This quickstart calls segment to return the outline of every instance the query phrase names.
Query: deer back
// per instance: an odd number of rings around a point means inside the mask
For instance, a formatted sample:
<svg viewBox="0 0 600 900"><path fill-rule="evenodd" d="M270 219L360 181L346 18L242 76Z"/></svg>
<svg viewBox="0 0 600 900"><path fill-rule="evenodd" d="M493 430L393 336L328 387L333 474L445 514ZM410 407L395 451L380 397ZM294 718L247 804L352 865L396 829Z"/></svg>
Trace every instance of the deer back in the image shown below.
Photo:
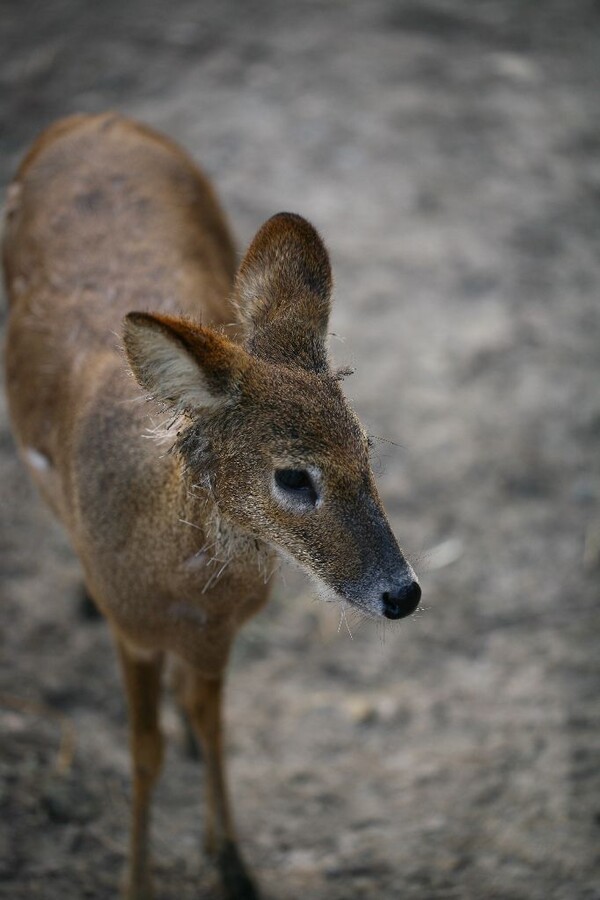
<svg viewBox="0 0 600 900"><path fill-rule="evenodd" d="M55 484L52 501L65 519L70 517L73 456L73 428L87 406L102 423L92 443L100 456L110 451L107 441L116 440L121 447L137 445L131 455L145 457L138 420L148 413L132 404L125 413L117 403L140 394L125 367L120 336L122 319L129 310L136 308L183 312L210 323L231 323L235 317L229 299L235 267L233 244L226 223L210 185L187 155L168 139L143 126L112 114L91 117L76 116L59 122L42 134L25 158L9 188L3 253L10 310L7 343L7 379L12 419L21 445L29 450L28 461L37 479L45 467L60 475L60 487Z"/></svg>

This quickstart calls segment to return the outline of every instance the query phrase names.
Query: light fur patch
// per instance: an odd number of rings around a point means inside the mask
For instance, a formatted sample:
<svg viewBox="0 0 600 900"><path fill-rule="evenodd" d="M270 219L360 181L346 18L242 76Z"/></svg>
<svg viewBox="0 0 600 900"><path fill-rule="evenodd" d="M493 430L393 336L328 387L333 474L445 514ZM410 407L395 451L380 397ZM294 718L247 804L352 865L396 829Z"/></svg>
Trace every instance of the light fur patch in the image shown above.
<svg viewBox="0 0 600 900"><path fill-rule="evenodd" d="M24 453L26 461L35 471L42 472L48 471L51 467L50 459L44 454L34 448L26 447Z"/></svg>
<svg viewBox="0 0 600 900"><path fill-rule="evenodd" d="M159 448L167 452L173 448L179 434L190 422L189 417L184 413L178 413L174 415L171 411L168 415L164 415L160 420L153 415L148 416L150 423L147 427L143 437L153 440Z"/></svg>
<svg viewBox="0 0 600 900"><path fill-rule="evenodd" d="M222 517L216 504L213 502L204 523L205 533L207 537L207 552L215 564L221 564L216 573L210 578L212 587L228 567L246 569L250 565L255 565L266 584L277 570L276 553L273 547L245 532Z"/></svg>

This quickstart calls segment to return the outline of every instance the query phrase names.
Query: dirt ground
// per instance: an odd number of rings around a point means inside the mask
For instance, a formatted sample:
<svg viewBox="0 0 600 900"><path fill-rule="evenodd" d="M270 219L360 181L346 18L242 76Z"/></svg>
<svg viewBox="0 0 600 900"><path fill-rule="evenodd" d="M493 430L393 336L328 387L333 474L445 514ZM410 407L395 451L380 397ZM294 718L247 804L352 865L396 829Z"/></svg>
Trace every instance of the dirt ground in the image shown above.
<svg viewBox="0 0 600 900"><path fill-rule="evenodd" d="M6 183L24 149L44 125L67 112L118 108L165 130L188 147L214 179L242 246L266 217L282 208L300 212L317 224L331 249L337 283L332 348L336 362L357 367L345 384L356 409L379 442L380 487L396 533L421 575L423 612L398 626L340 625L335 611L313 602L308 585L293 571L276 586L271 606L240 635L230 678L227 710L230 766L242 844L269 900L487 900L591 900L600 898L599 652L600 496L600 7L597 2L481 0L331 2L102 0L19 4L3 0L0 63L1 182ZM27 480L15 453L3 396L0 402L0 896L8 898L114 898L125 858L129 783L125 711L115 656L104 623L81 614L79 564ZM217 882L201 851L202 768L185 756L177 717L167 697L163 723L172 739L157 799L154 828L158 900L219 897Z"/></svg>

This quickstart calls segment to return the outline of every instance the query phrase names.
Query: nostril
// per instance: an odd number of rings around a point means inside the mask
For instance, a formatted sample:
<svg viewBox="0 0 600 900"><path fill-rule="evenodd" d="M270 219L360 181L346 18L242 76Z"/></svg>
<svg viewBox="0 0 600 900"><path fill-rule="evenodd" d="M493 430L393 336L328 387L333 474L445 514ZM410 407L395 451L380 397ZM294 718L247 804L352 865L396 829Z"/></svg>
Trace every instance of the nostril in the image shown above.
<svg viewBox="0 0 600 900"><path fill-rule="evenodd" d="M419 584L415 581L410 585L407 593L407 597L415 604L414 608L416 609L420 601L422 593L421 589Z"/></svg>
<svg viewBox="0 0 600 900"><path fill-rule="evenodd" d="M402 588L394 592L387 592L382 593L383 611L384 616L390 619L399 619L411 615L418 607L421 597L421 588L416 581L411 583L408 587Z"/></svg>

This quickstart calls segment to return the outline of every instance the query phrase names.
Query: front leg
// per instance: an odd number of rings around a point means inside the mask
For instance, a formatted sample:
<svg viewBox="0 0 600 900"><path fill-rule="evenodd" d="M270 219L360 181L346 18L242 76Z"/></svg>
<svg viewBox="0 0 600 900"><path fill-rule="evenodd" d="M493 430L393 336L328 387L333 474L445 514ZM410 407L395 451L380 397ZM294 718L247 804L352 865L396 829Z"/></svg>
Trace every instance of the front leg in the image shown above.
<svg viewBox="0 0 600 900"><path fill-rule="evenodd" d="M162 657L148 661L141 661L129 651L123 643L118 641L120 659L128 700L130 732L130 743L133 771L132 815L129 866L125 888L125 900L152 900L153 895L149 865L149 847L150 806L152 790L160 772L163 752L163 742L159 727L159 717L158 712L163 662Z"/></svg>
<svg viewBox="0 0 600 900"><path fill-rule="evenodd" d="M206 793L207 805L206 842L207 848L216 858L227 900L259 900L259 894L250 877L238 849L230 807L223 761L222 701L223 678L206 679L192 669L188 669L182 699L194 730L203 749L206 768Z"/></svg>

